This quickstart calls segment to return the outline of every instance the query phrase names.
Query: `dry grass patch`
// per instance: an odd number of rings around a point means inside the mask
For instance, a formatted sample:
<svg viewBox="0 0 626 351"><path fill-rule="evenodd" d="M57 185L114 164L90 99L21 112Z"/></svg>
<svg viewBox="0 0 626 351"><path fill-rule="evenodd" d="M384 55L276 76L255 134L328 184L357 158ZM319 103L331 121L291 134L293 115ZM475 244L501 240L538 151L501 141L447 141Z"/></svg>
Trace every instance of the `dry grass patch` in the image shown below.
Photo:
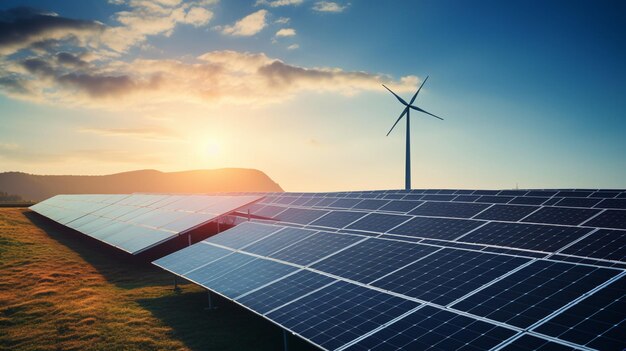
<svg viewBox="0 0 626 351"><path fill-rule="evenodd" d="M35 215L26 209L0 207L0 349L40 350L276 350L282 347L281 330L270 323L231 303L221 301L218 310L205 311L206 293L200 288L190 284L182 285L182 293L177 294L172 291L172 276L148 264L131 260L100 245L95 245ZM301 341L293 340L291 349L311 349Z"/></svg>

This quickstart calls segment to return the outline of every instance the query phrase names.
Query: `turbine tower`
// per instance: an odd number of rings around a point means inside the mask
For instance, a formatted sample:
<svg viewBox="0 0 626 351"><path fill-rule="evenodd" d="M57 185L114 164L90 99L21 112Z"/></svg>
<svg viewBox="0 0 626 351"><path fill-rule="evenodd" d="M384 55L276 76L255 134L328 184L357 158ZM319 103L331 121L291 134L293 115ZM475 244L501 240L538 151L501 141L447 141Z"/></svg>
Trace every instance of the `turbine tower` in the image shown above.
<svg viewBox="0 0 626 351"><path fill-rule="evenodd" d="M412 109L429 115L438 119L443 120L443 119L418 107L414 106L413 103L421 89L424 85L428 78L428 75L411 99L409 103L408 103L383 84L383 86L397 98L399 102L405 106L404 110L395 122L387 134L387 137L406 113L406 150L405 173L405 190L411 190L411 169L410 146L410 109Z"/></svg>

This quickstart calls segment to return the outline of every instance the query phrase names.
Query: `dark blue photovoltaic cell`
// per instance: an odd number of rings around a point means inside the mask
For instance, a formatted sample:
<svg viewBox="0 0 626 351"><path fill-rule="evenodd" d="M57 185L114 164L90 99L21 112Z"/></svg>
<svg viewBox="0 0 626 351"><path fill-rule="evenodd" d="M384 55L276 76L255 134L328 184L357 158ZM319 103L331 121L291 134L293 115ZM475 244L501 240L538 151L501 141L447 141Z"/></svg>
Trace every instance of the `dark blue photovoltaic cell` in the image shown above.
<svg viewBox="0 0 626 351"><path fill-rule="evenodd" d="M511 196L495 196L483 195L478 199L474 202L481 203L487 203L500 204L507 203L513 199L513 197Z"/></svg>
<svg viewBox="0 0 626 351"><path fill-rule="evenodd" d="M364 283L368 283L410 263L424 256L437 250L437 247L372 238L367 239L367 240L329 257L311 266L312 268L345 278Z"/></svg>
<svg viewBox="0 0 626 351"><path fill-rule="evenodd" d="M353 207L353 209L375 210L379 209L380 208L389 202L389 200L388 200L366 199L368 200L363 200Z"/></svg>
<svg viewBox="0 0 626 351"><path fill-rule="evenodd" d="M490 245L525 249L549 252L553 252L561 248L588 233L592 229L572 227L514 223L491 222L458 239L458 241L463 242L483 244Z"/></svg>
<svg viewBox="0 0 626 351"><path fill-rule="evenodd" d="M502 348L501 350L506 351L573 351L577 349L560 344L528 334L524 334L519 338L515 340L511 343Z"/></svg>
<svg viewBox="0 0 626 351"><path fill-rule="evenodd" d="M528 192L525 190L503 190L499 192L498 195L503 196L523 196Z"/></svg>
<svg viewBox="0 0 626 351"><path fill-rule="evenodd" d="M511 256L444 248L412 264L376 281L372 285L388 290L442 305L448 304L527 262L528 259Z"/></svg>
<svg viewBox="0 0 626 351"><path fill-rule="evenodd" d="M621 209L626 209L626 199L603 199L599 204L594 207L598 208Z"/></svg>
<svg viewBox="0 0 626 351"><path fill-rule="evenodd" d="M602 199L586 198L580 198L571 197L567 198L564 198L555 204L555 206L572 207L590 208L597 204Z"/></svg>
<svg viewBox="0 0 626 351"><path fill-rule="evenodd" d="M328 207L337 208L342 208L349 209L356 205L358 203L362 201L359 199L347 198L349 199L339 199L329 205L328 206Z"/></svg>
<svg viewBox="0 0 626 351"><path fill-rule="evenodd" d="M190 246L154 261L153 263L170 271L181 275L191 270L230 254L233 251L202 243L197 243L197 244Z"/></svg>
<svg viewBox="0 0 626 351"><path fill-rule="evenodd" d="M594 198L614 198L619 197L620 193L616 191L599 191L590 195L589 197Z"/></svg>
<svg viewBox="0 0 626 351"><path fill-rule="evenodd" d="M336 234L323 232L319 232L284 249L271 254L270 257L301 265L307 265L343 248L364 239L356 236L341 234Z"/></svg>
<svg viewBox="0 0 626 351"><path fill-rule="evenodd" d="M518 221L527 216L531 213L537 210L539 207L535 206L517 205L505 205L497 204L482 212L473 218L480 219L490 220L505 221Z"/></svg>
<svg viewBox="0 0 626 351"><path fill-rule="evenodd" d="M555 197L587 197L593 193L592 191L559 191L556 195Z"/></svg>
<svg viewBox="0 0 626 351"><path fill-rule="evenodd" d="M533 196L542 197L550 197L556 194L559 191L547 190L539 190L535 191L530 191L525 195L528 196L535 197Z"/></svg>
<svg viewBox="0 0 626 351"><path fill-rule="evenodd" d="M550 198L544 197L517 197L512 200L508 203L511 204L532 205L540 205L547 201Z"/></svg>
<svg viewBox="0 0 626 351"><path fill-rule="evenodd" d="M235 249L238 249L262 238L281 229L283 227L260 224L258 223L244 222L228 230L211 237L204 241L224 246Z"/></svg>
<svg viewBox="0 0 626 351"><path fill-rule="evenodd" d="M421 308L345 349L347 351L358 351L427 350L489 350L515 334L513 330L429 306L425 306Z"/></svg>
<svg viewBox="0 0 626 351"><path fill-rule="evenodd" d="M338 199L333 197L329 197L321 200L314 205L317 207L326 207L337 200Z"/></svg>
<svg viewBox="0 0 626 351"><path fill-rule="evenodd" d="M626 231L601 229L570 246L560 253L588 257L600 258L602 259L620 261L626 261Z"/></svg>
<svg viewBox="0 0 626 351"><path fill-rule="evenodd" d="M289 208L284 211L274 217L274 218L284 222L296 223L305 225L317 219L327 213L329 212L327 211L311 209Z"/></svg>
<svg viewBox="0 0 626 351"><path fill-rule="evenodd" d="M207 288L221 294L227 297L234 298L243 294L251 291L297 270L299 268L273 261L262 259L255 259L249 263L226 273L212 280L202 283Z"/></svg>
<svg viewBox="0 0 626 351"><path fill-rule="evenodd" d="M601 350L624 350L626 346L626 278L622 277L550 319L536 328L537 332L552 336L594 349Z"/></svg>
<svg viewBox="0 0 626 351"><path fill-rule="evenodd" d="M433 201L449 201L453 200L456 196L457 195L424 195L422 198L422 200Z"/></svg>
<svg viewBox="0 0 626 351"><path fill-rule="evenodd" d="M416 207L423 203L423 201L415 201L397 200L393 200L386 205L380 208L381 211L390 211L401 212L405 213L410 211Z"/></svg>
<svg viewBox="0 0 626 351"><path fill-rule="evenodd" d="M368 213L362 212L338 211L332 211L310 224L316 226L321 226L335 228L343 228L349 224L361 218Z"/></svg>
<svg viewBox="0 0 626 351"><path fill-rule="evenodd" d="M452 240L472 230L485 223L481 221L456 219L421 217L415 217L407 222L389 231L390 234L395 234L416 237L421 237L445 240Z"/></svg>
<svg viewBox="0 0 626 351"><path fill-rule="evenodd" d="M489 204L465 203L449 202L426 202L409 213L415 215L427 216L450 217L469 218L474 216L489 206Z"/></svg>
<svg viewBox="0 0 626 351"><path fill-rule="evenodd" d="M560 207L544 207L521 221L526 222L552 224L569 225L577 225L583 223L583 222L599 212L601 210L593 209L570 208Z"/></svg>
<svg viewBox="0 0 626 351"><path fill-rule="evenodd" d="M337 280L326 276L306 270L302 270L294 274L287 276L282 279L253 292L237 299L238 302L259 313L264 314L291 301L326 285Z"/></svg>
<svg viewBox="0 0 626 351"><path fill-rule="evenodd" d="M454 308L522 328L528 327L613 277L620 271L609 269L547 261L537 261L481 290L453 305Z"/></svg>
<svg viewBox="0 0 626 351"><path fill-rule="evenodd" d="M316 232L311 230L296 228L285 228L279 231L249 245L244 247L242 250L248 252L263 256L265 256L282 249L308 237Z"/></svg>
<svg viewBox="0 0 626 351"><path fill-rule="evenodd" d="M542 204L545 206L550 206L554 205L563 199L563 198L558 197L554 197L547 200Z"/></svg>
<svg viewBox="0 0 626 351"><path fill-rule="evenodd" d="M418 303L345 282L339 281L312 294L290 303L268 314L267 317L282 325L305 338L310 340L326 349L334 350L394 319L418 306Z"/></svg>
<svg viewBox="0 0 626 351"><path fill-rule="evenodd" d="M584 223L583 225L588 226L608 228L626 229L626 210L605 210L605 211L592 219Z"/></svg>
<svg viewBox="0 0 626 351"><path fill-rule="evenodd" d="M253 213L255 215L265 217L272 218L279 213L285 210L287 208L283 207L270 205L268 205Z"/></svg>
<svg viewBox="0 0 626 351"><path fill-rule="evenodd" d="M185 274L185 277L204 286L205 283L223 275L231 271L247 264L256 259L255 257L248 255L235 252L233 253Z"/></svg>
<svg viewBox="0 0 626 351"><path fill-rule="evenodd" d="M476 190L472 193L475 195L496 195L501 191L497 190Z"/></svg>
<svg viewBox="0 0 626 351"><path fill-rule="evenodd" d="M379 233L383 233L407 220L411 218L410 216L400 215L385 214L375 213L371 213L354 223L347 227L348 229L361 230L375 232Z"/></svg>
<svg viewBox="0 0 626 351"><path fill-rule="evenodd" d="M459 195L454 199L451 201L458 202L473 202L479 198L481 197L478 195Z"/></svg>

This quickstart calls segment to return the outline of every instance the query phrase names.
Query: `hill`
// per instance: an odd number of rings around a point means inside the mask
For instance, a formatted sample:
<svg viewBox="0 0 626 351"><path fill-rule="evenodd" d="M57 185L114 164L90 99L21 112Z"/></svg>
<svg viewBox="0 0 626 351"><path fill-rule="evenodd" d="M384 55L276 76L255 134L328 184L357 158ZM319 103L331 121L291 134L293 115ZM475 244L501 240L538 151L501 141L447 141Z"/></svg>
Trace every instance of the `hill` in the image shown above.
<svg viewBox="0 0 626 351"><path fill-rule="evenodd" d="M157 192L170 193L192 193L242 191L261 191L266 192L283 191L281 187L264 173L254 169L227 168L211 170L197 170L178 172L162 172L155 170L143 170L98 176L52 175L35 175L19 172L10 172L0 173L0 191L20 196L26 200L39 201L58 194L105 193Z"/></svg>

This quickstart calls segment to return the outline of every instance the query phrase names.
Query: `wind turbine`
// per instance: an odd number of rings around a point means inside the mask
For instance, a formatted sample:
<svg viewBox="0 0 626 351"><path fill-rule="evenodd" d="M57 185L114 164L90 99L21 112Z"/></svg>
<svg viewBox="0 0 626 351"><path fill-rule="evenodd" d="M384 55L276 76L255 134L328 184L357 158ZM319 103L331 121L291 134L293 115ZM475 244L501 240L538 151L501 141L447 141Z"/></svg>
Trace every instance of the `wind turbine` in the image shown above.
<svg viewBox="0 0 626 351"><path fill-rule="evenodd" d="M428 75L411 99L409 103L408 103L383 84L383 86L397 98L399 102L405 106L404 110L395 122L387 134L387 137L406 113L406 150L405 173L405 190L411 190L411 169L410 146L410 109L412 109L429 115L438 119L443 120L443 119L418 107L414 106L413 103L421 89L424 85L428 78Z"/></svg>

